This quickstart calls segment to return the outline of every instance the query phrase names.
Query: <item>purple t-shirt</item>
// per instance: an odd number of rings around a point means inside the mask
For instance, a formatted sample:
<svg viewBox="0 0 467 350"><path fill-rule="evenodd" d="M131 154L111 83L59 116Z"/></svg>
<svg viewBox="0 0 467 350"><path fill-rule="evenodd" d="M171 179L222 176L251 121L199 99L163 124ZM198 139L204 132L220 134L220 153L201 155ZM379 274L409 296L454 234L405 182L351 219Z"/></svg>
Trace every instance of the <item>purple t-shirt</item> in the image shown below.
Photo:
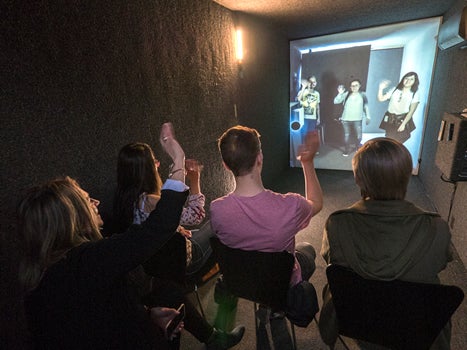
<svg viewBox="0 0 467 350"><path fill-rule="evenodd" d="M213 201L210 206L211 224L214 234L225 244L233 248L271 252L286 250L294 254L295 250L295 235L301 230L307 227L313 214L311 204L301 195L294 193L281 194L266 190L252 197L238 196L232 193ZM300 267L296 261L291 281L292 286L301 281L301 272Z"/></svg>

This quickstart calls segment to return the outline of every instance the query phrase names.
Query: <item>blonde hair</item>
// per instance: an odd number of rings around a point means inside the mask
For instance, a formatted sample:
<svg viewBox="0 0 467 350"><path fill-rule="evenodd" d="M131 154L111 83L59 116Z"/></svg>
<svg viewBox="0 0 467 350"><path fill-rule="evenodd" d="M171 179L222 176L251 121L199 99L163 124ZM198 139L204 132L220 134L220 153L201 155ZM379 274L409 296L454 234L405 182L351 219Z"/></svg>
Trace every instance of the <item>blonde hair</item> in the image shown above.
<svg viewBox="0 0 467 350"><path fill-rule="evenodd" d="M407 188L412 172L412 159L410 153L402 143L393 139L381 137L369 140L358 150L353 159L352 163L356 184L360 187L363 200L367 198L377 200L400 200L405 198Z"/></svg>
<svg viewBox="0 0 467 350"><path fill-rule="evenodd" d="M20 203L17 209L18 233L21 240L23 252L19 268L19 281L26 291L35 288L39 283L43 273L46 269L64 257L69 250L87 241L94 241L102 238L89 201L76 181L68 177L53 180L42 185L30 189Z"/></svg>

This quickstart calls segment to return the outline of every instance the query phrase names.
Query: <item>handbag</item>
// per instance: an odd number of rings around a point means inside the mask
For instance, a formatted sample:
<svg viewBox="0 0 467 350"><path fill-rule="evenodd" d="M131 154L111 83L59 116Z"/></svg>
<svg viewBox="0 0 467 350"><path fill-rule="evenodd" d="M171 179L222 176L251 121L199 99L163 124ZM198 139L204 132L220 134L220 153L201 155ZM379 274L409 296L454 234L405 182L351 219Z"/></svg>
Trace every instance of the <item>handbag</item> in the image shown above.
<svg viewBox="0 0 467 350"><path fill-rule="evenodd" d="M379 126L379 128L387 131L396 128L398 117L402 117L401 116L405 117L405 115L398 115L400 116L387 112L386 112L383 117Z"/></svg>
<svg viewBox="0 0 467 350"><path fill-rule="evenodd" d="M386 112L379 126L382 130L392 130L396 131L403 121L406 115L406 114L397 115ZM403 132L400 132L402 136L409 138L412 131L416 129L414 122L412 117L408 122Z"/></svg>
<svg viewBox="0 0 467 350"><path fill-rule="evenodd" d="M395 123L395 131L397 131L397 138L401 143L403 143L409 139L411 135L411 133L416 127L414 123L412 118L408 121L403 131L398 132L397 130L402 123L402 122L404 118L400 118L402 119L397 119Z"/></svg>
<svg viewBox="0 0 467 350"><path fill-rule="evenodd" d="M319 310L317 295L313 284L307 281L302 281L289 289L287 295L287 306L285 312L288 319L294 324L300 327L307 327L311 322Z"/></svg>

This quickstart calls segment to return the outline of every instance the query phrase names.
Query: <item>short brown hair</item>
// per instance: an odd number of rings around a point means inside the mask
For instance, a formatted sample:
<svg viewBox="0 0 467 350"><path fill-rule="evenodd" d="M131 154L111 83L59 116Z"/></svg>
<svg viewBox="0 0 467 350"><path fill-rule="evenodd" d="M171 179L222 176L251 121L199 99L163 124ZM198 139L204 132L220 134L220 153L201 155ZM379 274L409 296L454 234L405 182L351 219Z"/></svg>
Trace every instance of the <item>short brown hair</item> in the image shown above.
<svg viewBox="0 0 467 350"><path fill-rule="evenodd" d="M358 186L360 187L362 198L368 198L376 200L400 200L405 198L406 193L412 170L412 159L410 154L406 147L401 143L393 139L381 137L372 139L366 142L358 151L353 158L352 162L355 179Z"/></svg>
<svg viewBox="0 0 467 350"><path fill-rule="evenodd" d="M218 146L223 160L226 165L232 172L236 176L242 176L250 172L255 163L257 155L261 152L261 148L260 135L257 130L243 126L237 125L227 130L218 140Z"/></svg>

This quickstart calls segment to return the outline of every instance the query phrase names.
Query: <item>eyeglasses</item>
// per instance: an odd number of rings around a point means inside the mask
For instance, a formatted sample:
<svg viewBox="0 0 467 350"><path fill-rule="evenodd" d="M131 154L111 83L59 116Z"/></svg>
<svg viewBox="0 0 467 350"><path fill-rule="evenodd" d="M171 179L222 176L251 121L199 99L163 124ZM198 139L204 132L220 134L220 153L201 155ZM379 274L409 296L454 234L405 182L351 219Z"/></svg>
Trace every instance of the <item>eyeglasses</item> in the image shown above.
<svg viewBox="0 0 467 350"><path fill-rule="evenodd" d="M351 84L350 87L359 87L359 84Z"/></svg>

